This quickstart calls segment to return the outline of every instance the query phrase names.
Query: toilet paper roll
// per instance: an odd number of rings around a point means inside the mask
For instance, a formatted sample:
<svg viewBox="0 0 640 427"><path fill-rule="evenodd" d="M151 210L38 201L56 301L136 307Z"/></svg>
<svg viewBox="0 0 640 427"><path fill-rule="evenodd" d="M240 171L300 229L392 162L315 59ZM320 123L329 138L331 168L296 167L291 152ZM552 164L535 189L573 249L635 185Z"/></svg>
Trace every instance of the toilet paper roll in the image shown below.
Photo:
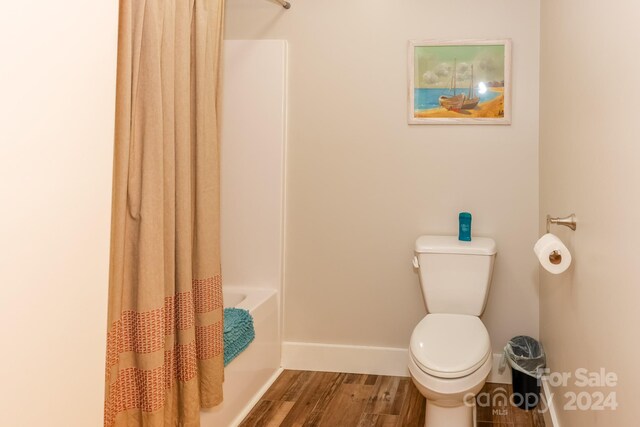
<svg viewBox="0 0 640 427"><path fill-rule="evenodd" d="M534 252L542 266L548 271L553 274L560 274L567 270L571 263L572 259L571 254L567 248L559 238L551 233L547 233L538 240L534 246Z"/></svg>

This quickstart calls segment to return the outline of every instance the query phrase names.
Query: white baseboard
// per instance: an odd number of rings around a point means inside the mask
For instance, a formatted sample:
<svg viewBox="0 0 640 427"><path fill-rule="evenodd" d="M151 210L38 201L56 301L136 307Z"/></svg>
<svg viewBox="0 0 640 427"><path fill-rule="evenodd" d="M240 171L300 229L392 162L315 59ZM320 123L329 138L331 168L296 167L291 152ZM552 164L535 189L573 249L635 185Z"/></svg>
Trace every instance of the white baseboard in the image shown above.
<svg viewBox="0 0 640 427"><path fill-rule="evenodd" d="M399 348L327 344L296 342L284 342L282 349L282 365L284 369L331 372L342 372L364 374L398 376L409 377L408 364L409 357L407 348ZM498 373L498 369L502 354L493 354L493 367L487 382L511 384L511 374L510 369L506 369L502 374Z"/></svg>
<svg viewBox="0 0 640 427"><path fill-rule="evenodd" d="M380 347L292 342L284 342L282 350L282 365L285 369L319 371L326 372L342 372L364 374L398 376L408 377L408 349Z"/></svg>
<svg viewBox="0 0 640 427"><path fill-rule="evenodd" d="M544 406L547 410L543 414L546 427L560 427L560 425L557 414L557 410L555 406L555 402L553 399L553 392L545 376L542 380L542 391L541 395L544 402Z"/></svg>
<svg viewBox="0 0 640 427"><path fill-rule="evenodd" d="M501 353L494 353L492 363L492 369L486 381L491 383L506 384L511 384L512 382L511 369L508 365L501 374L499 371L499 367L504 354Z"/></svg>

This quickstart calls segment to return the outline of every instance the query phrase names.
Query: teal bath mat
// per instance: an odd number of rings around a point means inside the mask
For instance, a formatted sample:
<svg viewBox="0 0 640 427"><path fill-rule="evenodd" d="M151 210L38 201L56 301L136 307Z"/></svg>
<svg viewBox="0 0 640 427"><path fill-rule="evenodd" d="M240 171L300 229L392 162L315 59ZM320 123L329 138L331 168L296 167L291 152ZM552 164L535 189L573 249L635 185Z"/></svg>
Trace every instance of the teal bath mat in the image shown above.
<svg viewBox="0 0 640 427"><path fill-rule="evenodd" d="M253 319L249 311L236 308L224 308L224 365L226 366L243 351L245 350L255 337L255 332L253 323Z"/></svg>

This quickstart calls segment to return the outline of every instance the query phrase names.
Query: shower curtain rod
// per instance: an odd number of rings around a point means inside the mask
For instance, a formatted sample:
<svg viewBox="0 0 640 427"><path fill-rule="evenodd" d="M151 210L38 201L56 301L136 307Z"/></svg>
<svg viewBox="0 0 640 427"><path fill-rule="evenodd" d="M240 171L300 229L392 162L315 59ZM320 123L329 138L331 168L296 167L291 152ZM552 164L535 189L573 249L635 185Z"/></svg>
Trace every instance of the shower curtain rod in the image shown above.
<svg viewBox="0 0 640 427"><path fill-rule="evenodd" d="M275 0L280 4L286 9L290 9L291 5L288 1L284 0Z"/></svg>

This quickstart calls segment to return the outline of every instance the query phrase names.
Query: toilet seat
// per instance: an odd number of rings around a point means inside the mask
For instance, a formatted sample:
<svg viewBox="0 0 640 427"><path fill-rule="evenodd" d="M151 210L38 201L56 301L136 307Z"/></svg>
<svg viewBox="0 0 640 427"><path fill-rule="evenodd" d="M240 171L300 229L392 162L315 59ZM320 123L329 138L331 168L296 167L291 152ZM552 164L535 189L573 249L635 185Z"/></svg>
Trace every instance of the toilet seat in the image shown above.
<svg viewBox="0 0 640 427"><path fill-rule="evenodd" d="M491 355L489 335L484 325L478 317L469 315L437 313L438 314L429 314L416 326L412 334L410 344L410 351L412 359L421 370L430 375L441 378L459 378L471 374L481 367Z"/></svg>

